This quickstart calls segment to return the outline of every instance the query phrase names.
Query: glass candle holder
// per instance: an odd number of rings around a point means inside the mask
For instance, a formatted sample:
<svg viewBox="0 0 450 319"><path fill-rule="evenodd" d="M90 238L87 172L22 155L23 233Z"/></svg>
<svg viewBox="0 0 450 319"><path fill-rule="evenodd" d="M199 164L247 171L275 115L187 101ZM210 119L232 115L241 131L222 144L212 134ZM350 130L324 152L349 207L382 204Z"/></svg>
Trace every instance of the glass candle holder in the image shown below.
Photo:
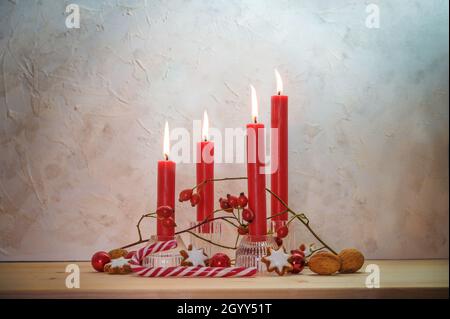
<svg viewBox="0 0 450 319"><path fill-rule="evenodd" d="M271 220L270 224L272 233L276 236L276 231L279 227L286 226L288 227L288 234L285 238L281 239L283 240L283 244L282 245L286 250L288 252L295 249L298 249L299 245L299 244L296 240L296 235L295 222L293 222L288 225L287 226L287 221L279 221Z"/></svg>
<svg viewBox="0 0 450 319"><path fill-rule="evenodd" d="M186 246L180 236L176 236L175 239L177 242L177 247L173 249L165 251L161 251L153 254L151 254L144 258L143 263L144 267L165 267L180 266L181 262L183 258L180 253L181 250L187 250ZM150 238L147 245L150 245L156 242L164 241L155 235Z"/></svg>
<svg viewBox="0 0 450 319"><path fill-rule="evenodd" d="M221 251L221 248L197 237L198 236L216 243L221 243L222 235L222 223L216 220L211 222L204 224L191 230L192 234L190 234L190 244L198 249L203 248L208 257L212 257L216 253ZM200 222L191 222L190 226L193 227Z"/></svg>
<svg viewBox="0 0 450 319"><path fill-rule="evenodd" d="M278 246L273 236L269 235L259 236L246 235L242 237L242 238L237 249L236 254L236 267L256 267L259 274L268 274L265 264L261 262L262 257L267 256L269 248L278 249Z"/></svg>

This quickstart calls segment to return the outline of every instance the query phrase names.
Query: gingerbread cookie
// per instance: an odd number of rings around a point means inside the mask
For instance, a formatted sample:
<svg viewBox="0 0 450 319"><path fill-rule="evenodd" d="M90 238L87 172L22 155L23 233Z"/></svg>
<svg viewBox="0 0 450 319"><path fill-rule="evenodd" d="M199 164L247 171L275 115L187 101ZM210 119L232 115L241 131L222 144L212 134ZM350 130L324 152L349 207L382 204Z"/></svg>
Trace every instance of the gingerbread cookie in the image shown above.
<svg viewBox="0 0 450 319"><path fill-rule="evenodd" d="M282 276L288 271L292 271L292 265L288 262L289 256L285 251L283 247L281 247L277 250L269 248L268 255L262 258L261 261L266 264L268 272L272 272L275 271L278 275Z"/></svg>
<svg viewBox="0 0 450 319"><path fill-rule="evenodd" d="M110 263L107 263L104 267L104 272L111 274L127 274L132 272L131 268L129 264L129 259L125 259L124 257L118 257L120 258L112 259Z"/></svg>
<svg viewBox="0 0 450 319"><path fill-rule="evenodd" d="M181 257L182 255L183 259L181 263L182 266L206 266L206 263L209 257L205 254L203 249L196 249L191 245L190 244L187 251L183 250L180 251Z"/></svg>

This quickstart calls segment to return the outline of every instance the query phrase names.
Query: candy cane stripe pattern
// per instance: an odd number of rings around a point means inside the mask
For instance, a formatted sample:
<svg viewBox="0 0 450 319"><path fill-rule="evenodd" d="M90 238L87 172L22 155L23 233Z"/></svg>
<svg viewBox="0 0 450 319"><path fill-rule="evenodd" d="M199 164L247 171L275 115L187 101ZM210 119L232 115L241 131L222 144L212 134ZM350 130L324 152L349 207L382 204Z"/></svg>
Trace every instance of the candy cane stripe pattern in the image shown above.
<svg viewBox="0 0 450 319"><path fill-rule="evenodd" d="M196 266L155 267L146 267L142 265L143 259L149 255L155 253L162 251L166 251L177 247L177 243L175 239L170 241L160 242L153 243L153 244L142 248L137 251L129 262L130 265L133 272L142 277L217 277L215 278L224 277L247 277L254 276L257 272L257 267L218 267Z"/></svg>

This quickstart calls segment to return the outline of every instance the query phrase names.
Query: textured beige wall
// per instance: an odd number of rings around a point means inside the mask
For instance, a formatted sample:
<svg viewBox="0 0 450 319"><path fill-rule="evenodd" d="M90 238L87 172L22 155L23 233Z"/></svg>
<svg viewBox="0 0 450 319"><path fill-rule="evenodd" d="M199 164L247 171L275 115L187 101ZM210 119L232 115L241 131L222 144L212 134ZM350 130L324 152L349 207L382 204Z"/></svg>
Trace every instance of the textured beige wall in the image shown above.
<svg viewBox="0 0 450 319"><path fill-rule="evenodd" d="M249 116L249 83L256 85L261 101L262 121L269 123L269 97L274 91L273 67L277 67L284 77L290 100L290 195L292 206L307 213L320 234L336 247L357 246L370 257L383 258L448 257L448 146L448 1L373 1L380 6L380 29L368 29L365 25L366 1L337 1L74 1L81 7L81 29L65 28L65 7L70 1L0 1L0 260L28 260L87 259L94 250L111 248L136 239L135 222L141 214L155 208L156 161L160 159L163 122L167 118L173 127L192 128L192 119L199 119L204 108L208 108L212 124L221 129L245 125ZM193 164L179 164L176 190L192 185L195 179ZM235 176L245 173L244 165L227 165L216 167L217 176ZM194 211L181 205L177 210L178 225L185 226L194 217ZM217 187L220 194L240 191L246 184L237 182ZM308 240L302 228L298 227L298 238ZM147 234L153 225L145 224Z"/></svg>

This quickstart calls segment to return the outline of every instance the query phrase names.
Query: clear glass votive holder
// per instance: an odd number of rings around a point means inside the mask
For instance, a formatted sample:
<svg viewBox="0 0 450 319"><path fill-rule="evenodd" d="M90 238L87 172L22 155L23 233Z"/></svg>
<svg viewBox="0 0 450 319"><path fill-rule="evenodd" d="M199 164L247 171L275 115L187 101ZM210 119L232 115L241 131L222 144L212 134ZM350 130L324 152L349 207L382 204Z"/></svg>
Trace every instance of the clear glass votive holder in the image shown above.
<svg viewBox="0 0 450 319"><path fill-rule="evenodd" d="M265 264L261 261L262 257L267 256L269 248L277 250L278 246L273 236L271 235L264 235L258 236L250 235L246 235L242 237L242 238L237 249L236 254L236 267L256 267L259 274L268 274L267 269Z"/></svg>
<svg viewBox="0 0 450 319"><path fill-rule="evenodd" d="M192 234L190 234L190 244L194 247L198 249L203 248L205 253L208 257L212 257L216 253L221 252L222 248L208 242L199 238L198 236L210 241L217 243L221 243L222 237L222 223L216 220L202 225L191 230ZM191 222L189 226L193 227L199 224L201 222Z"/></svg>
<svg viewBox="0 0 450 319"><path fill-rule="evenodd" d="M173 249L165 251L161 251L153 254L151 254L144 258L143 265L147 267L165 267L180 266L181 262L183 258L180 253L181 250L187 250L186 246L180 236L175 236L175 240L177 241L177 247ZM164 238L159 238L155 235L150 238L147 245L150 245L156 242L165 241L168 239Z"/></svg>

